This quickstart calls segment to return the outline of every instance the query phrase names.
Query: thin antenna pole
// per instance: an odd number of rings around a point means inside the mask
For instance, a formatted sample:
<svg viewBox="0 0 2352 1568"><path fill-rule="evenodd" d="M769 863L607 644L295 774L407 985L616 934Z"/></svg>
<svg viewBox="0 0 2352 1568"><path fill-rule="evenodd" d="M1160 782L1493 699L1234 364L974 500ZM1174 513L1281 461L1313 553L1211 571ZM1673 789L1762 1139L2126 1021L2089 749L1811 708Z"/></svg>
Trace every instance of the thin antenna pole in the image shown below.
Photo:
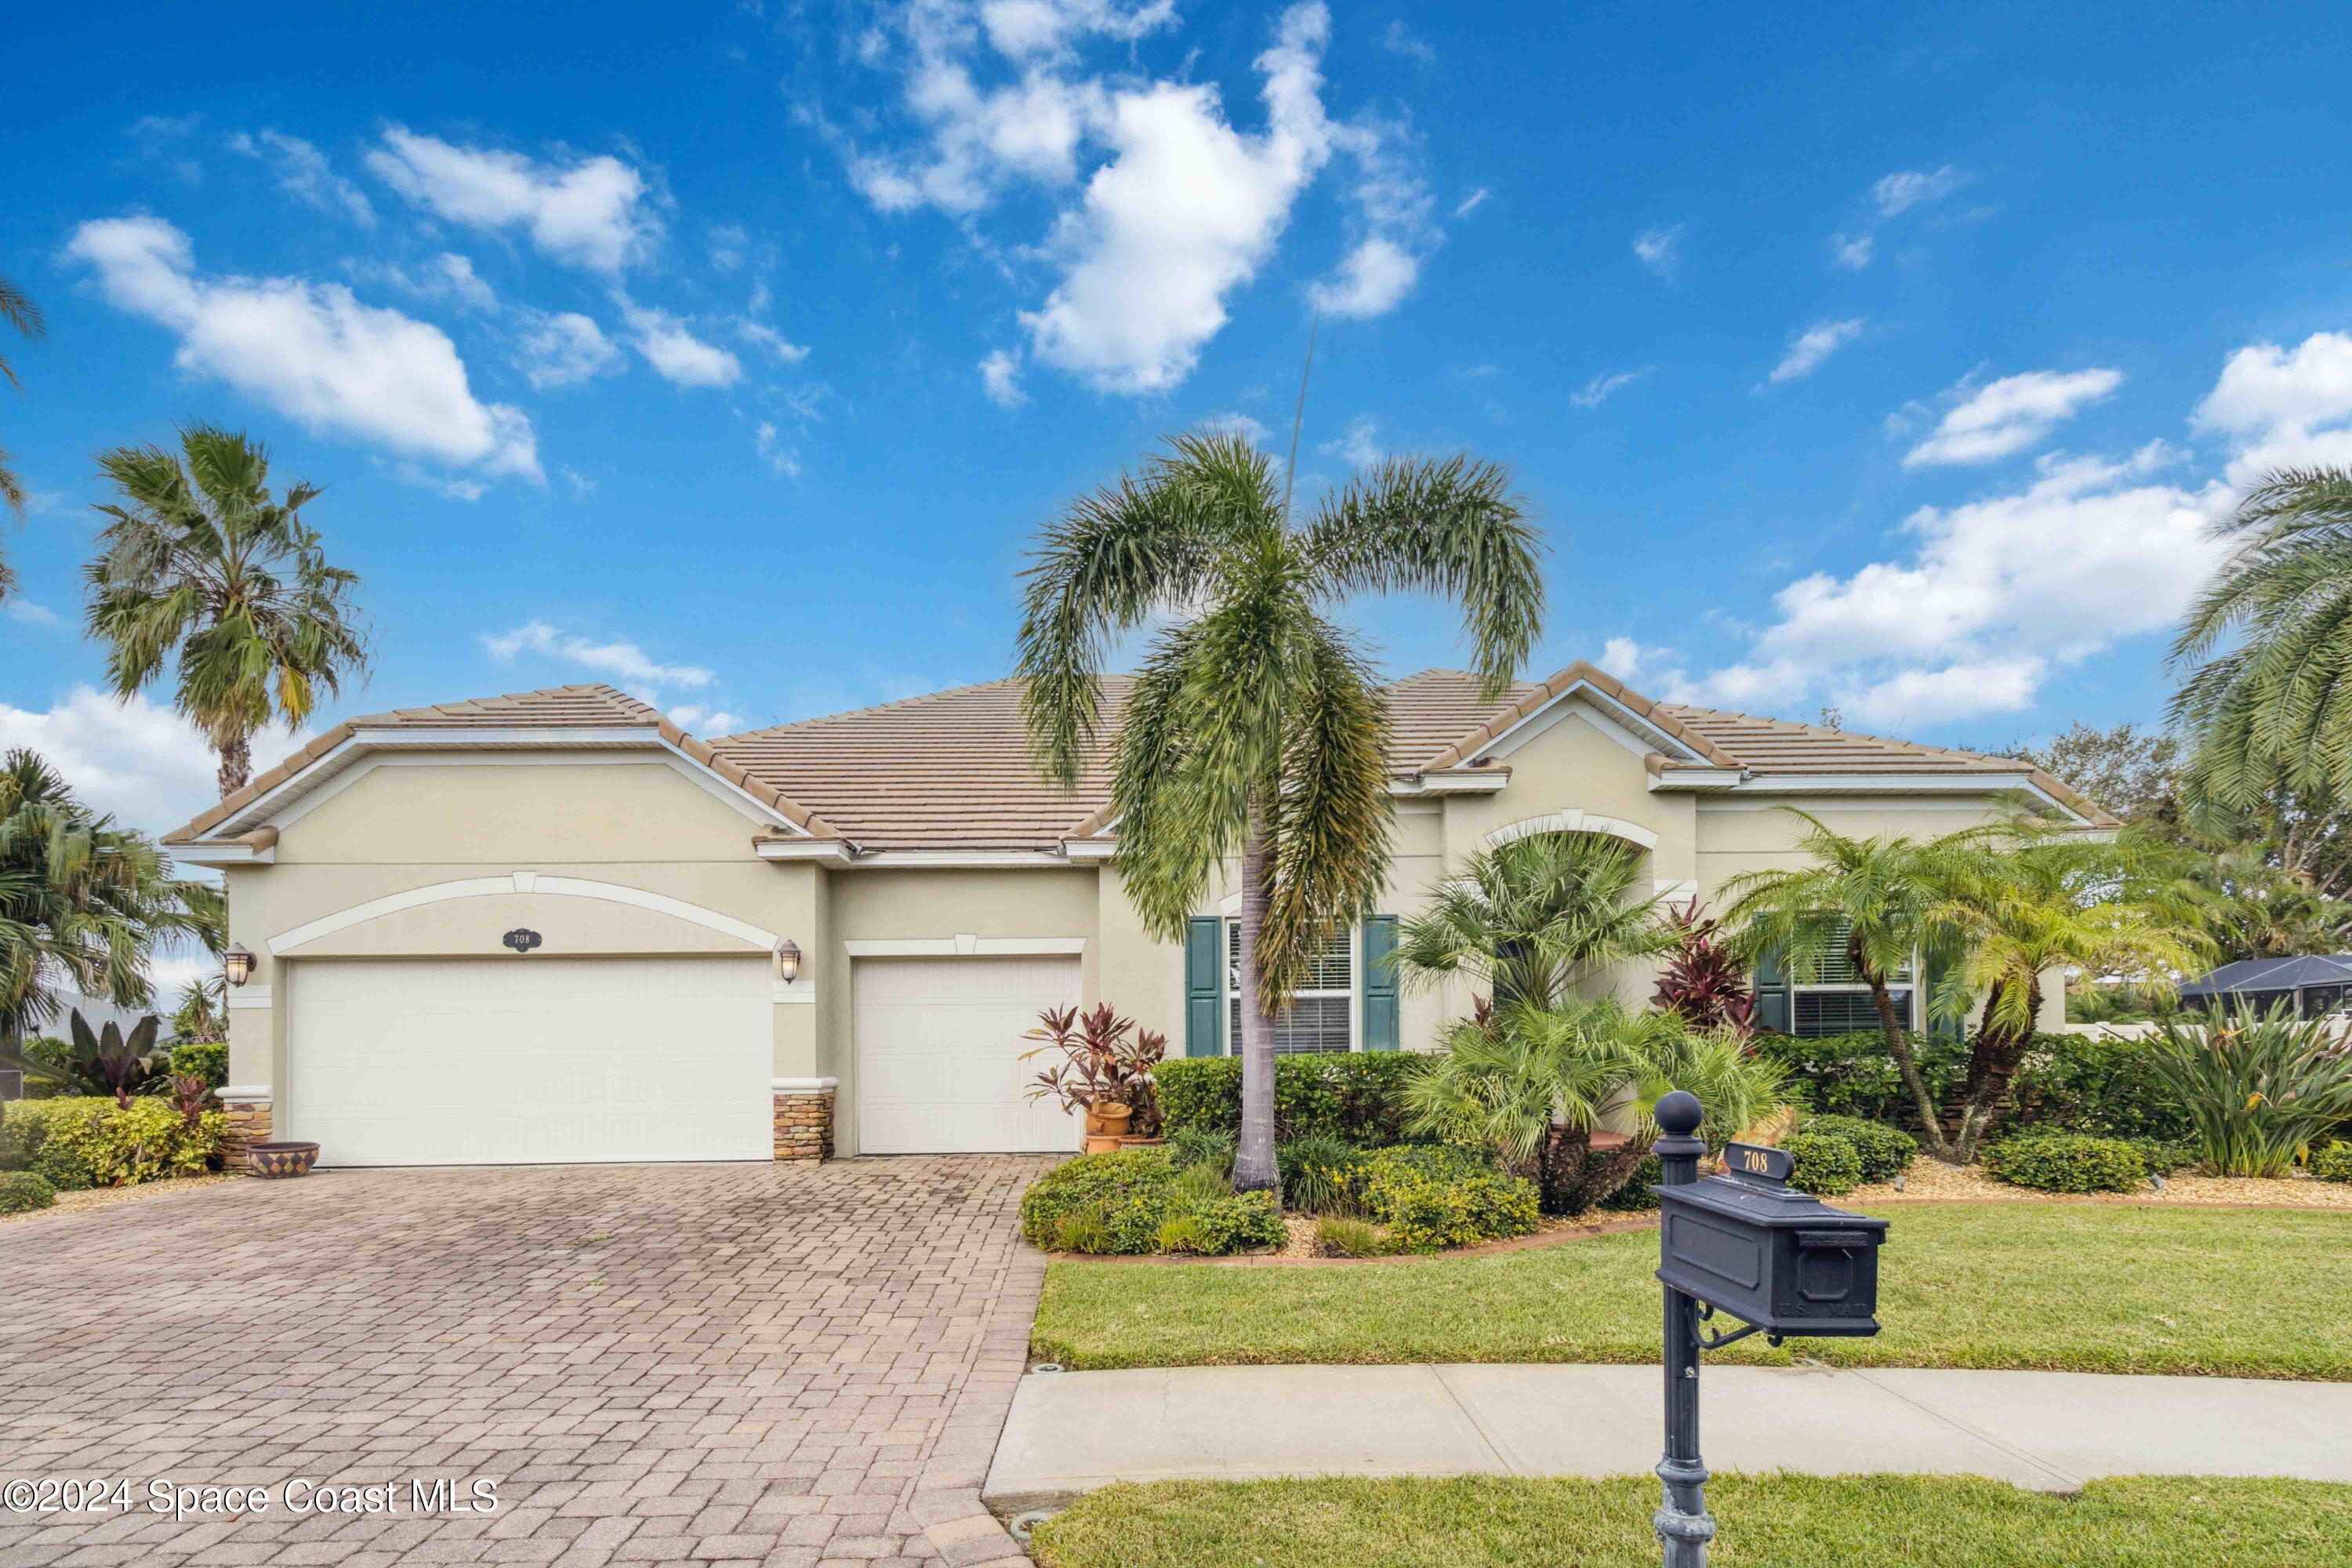
<svg viewBox="0 0 2352 1568"><path fill-rule="evenodd" d="M1284 526L1287 527L1291 510L1292 491L1295 485L1296 465L1305 403L1319 320L1319 306L1314 313L1310 325L1310 333L1294 420L1294 429L1286 472L1286 486L1282 514Z"/></svg>

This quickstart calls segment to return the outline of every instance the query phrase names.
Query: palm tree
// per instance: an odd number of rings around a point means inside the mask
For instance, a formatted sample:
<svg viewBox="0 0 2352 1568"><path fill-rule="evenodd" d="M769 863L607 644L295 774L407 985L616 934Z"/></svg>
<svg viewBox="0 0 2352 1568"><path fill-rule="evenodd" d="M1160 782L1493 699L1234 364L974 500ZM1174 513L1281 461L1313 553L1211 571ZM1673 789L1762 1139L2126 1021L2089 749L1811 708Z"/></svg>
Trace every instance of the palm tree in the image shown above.
<svg viewBox="0 0 2352 1568"><path fill-rule="evenodd" d="M176 661L175 707L205 731L219 757L218 784L224 796L243 786L250 774L250 735L276 719L292 730L313 711L320 689L334 694L344 676L367 671L364 634L352 600L357 575L326 563L318 533L300 521L299 510L320 492L299 481L276 500L267 487L268 453L242 433L199 425L182 430L179 457L153 445L121 447L100 455L100 467L126 503L98 508L112 520L100 534L100 552L87 567L89 631L109 646L108 675L118 695L127 698L156 679L167 662Z"/></svg>
<svg viewBox="0 0 2352 1568"><path fill-rule="evenodd" d="M1564 999L1549 1005L1517 997L1494 1006L1481 1002L1473 1016L1448 1028L1444 1052L1406 1089L1407 1103L1419 1131L1468 1135L1497 1152L1507 1165L1538 1183L1548 1212L1580 1212L1622 1187L1657 1136L1653 1113L1657 1100L1677 1087L1697 1094L1706 1110L1710 1141L1718 1144L1773 1109L1783 1085L1780 1068L1748 1054L1734 1037L1696 1029L1671 1011L1629 1012L1614 999ZM1590 1137L1604 1110L1629 1113L1635 1130L1622 1145L1596 1151Z"/></svg>
<svg viewBox="0 0 2352 1568"><path fill-rule="evenodd" d="M2004 824L1962 830L1924 841L1903 837L1850 838L1806 812L1786 807L1805 825L1794 848L1806 858L1801 867L1747 873L1726 883L1724 925L1732 928L1731 948L1746 963L1776 957L1789 981L1802 984L1816 980L1830 955L1839 952L1873 998L1890 1052L1913 1099L1932 1152L1954 1160L1893 994L1896 978L1917 963L1951 956L1957 933L1942 912L1948 889L1967 873L1984 871L1983 864L2016 830Z"/></svg>
<svg viewBox="0 0 2352 1568"><path fill-rule="evenodd" d="M2135 973L2160 1001L2170 995L2179 973L2201 967L2211 949L2187 903L2166 886L2145 879L2130 847L2054 836L2016 845L2006 853L1979 858L1945 880L1930 919L1951 928L1960 951L1942 980L1948 1005L1966 1008L1977 995L1984 997L1947 1156L1956 1163L1968 1163L2007 1100L2010 1085L2032 1039L2043 996L2042 977L2053 970Z"/></svg>
<svg viewBox="0 0 2352 1568"><path fill-rule="evenodd" d="M2182 783L2193 806L2202 798L2231 807L2251 807L2279 786L2352 799L2352 471L2325 468L2274 472L2250 491L2231 516L2215 524L2215 534L2232 545L2231 553L2191 607L2170 651L2175 669L2193 665L2170 708L2195 744Z"/></svg>
<svg viewBox="0 0 2352 1568"><path fill-rule="evenodd" d="M1272 1016L1302 981L1310 955L1349 922L1372 910L1385 881L1391 839L1384 701L1359 638L1331 615L1349 594L1398 591L1442 593L1463 608L1487 698L1503 696L1539 628L1542 598L1535 532L1502 468L1468 459L1388 458L1321 499L1300 528L1268 458L1234 435L1194 434L1175 437L1137 474L1080 500L1045 533L1028 578L1018 662L1029 734L1043 770L1070 790L1105 721L1099 671L1112 639L1163 614L1118 720L1112 798L1122 882L1149 932L1173 942L1228 857L1239 856L1243 1117L1233 1181L1240 1190L1274 1189Z"/></svg>
<svg viewBox="0 0 2352 1568"><path fill-rule="evenodd" d="M8 279L0 277L0 318L28 340L37 340L45 334L45 321L37 306ZM4 447L0 448L0 499L14 514L22 515L26 507L25 495ZM14 578L4 559L0 559L0 599L5 599L13 589ZM0 355L0 378L5 378L13 389L21 385L10 363Z"/></svg>
<svg viewBox="0 0 2352 1568"><path fill-rule="evenodd" d="M1405 979L1426 984L1460 973L1485 985L1497 1004L1516 997L1546 1007L1568 1000L1574 984L1626 960L1655 954L1674 943L1675 928L1654 895L1635 896L1643 862L1640 852L1622 840L1597 834L1539 833L1474 855L1457 876L1434 889L1425 910L1401 922L1394 960Z"/></svg>
<svg viewBox="0 0 2352 1568"><path fill-rule="evenodd" d="M26 1034L57 1018L62 1010L58 994L62 985L131 1008L150 1000L147 959L157 943L194 937L216 952L221 944L224 900L216 888L174 878L171 862L150 839L84 807L53 769L29 751L17 750L0 759L0 1047L13 1052Z"/></svg>

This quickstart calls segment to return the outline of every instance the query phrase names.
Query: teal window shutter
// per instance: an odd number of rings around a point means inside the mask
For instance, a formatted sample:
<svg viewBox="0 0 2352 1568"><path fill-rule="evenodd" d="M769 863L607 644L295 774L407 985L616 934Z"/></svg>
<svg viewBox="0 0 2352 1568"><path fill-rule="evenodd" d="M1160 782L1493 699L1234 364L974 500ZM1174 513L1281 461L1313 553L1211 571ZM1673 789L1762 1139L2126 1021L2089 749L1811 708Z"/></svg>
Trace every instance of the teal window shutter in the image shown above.
<svg viewBox="0 0 2352 1568"><path fill-rule="evenodd" d="M1368 917L1362 923L1361 949L1362 1044L1366 1051L1393 1051L1400 1047L1400 1025L1397 984L1393 966L1387 961L1396 948L1398 920L1393 914Z"/></svg>
<svg viewBox="0 0 2352 1568"><path fill-rule="evenodd" d="M1222 920L1216 917L1196 917L1187 921L1185 1050L1186 1057L1215 1057L1223 1054L1222 1035L1224 1012L1225 972Z"/></svg>
<svg viewBox="0 0 2352 1568"><path fill-rule="evenodd" d="M1768 952L1759 956L1754 967L1753 979L1758 996L1757 1026L1763 1033L1786 1034L1791 1032L1792 1022L1790 989L1776 953Z"/></svg>

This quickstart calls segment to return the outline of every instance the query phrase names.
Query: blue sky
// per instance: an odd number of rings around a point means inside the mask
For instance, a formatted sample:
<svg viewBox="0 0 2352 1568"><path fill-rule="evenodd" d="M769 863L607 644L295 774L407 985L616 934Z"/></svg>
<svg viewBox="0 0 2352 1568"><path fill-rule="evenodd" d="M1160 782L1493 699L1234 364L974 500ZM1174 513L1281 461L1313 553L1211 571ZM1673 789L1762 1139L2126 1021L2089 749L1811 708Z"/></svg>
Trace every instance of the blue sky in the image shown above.
<svg viewBox="0 0 2352 1568"><path fill-rule="evenodd" d="M1005 673L1021 556L1038 524L1171 430L1221 418L1284 446L1311 310L1324 310L1299 468L1309 489L1372 453L1468 448L1511 464L1549 531L1550 625L1533 668L1601 658L1651 693L1982 745L2161 711L2163 632L2212 562L2200 529L2247 477L2278 462L2352 458L2352 306L2344 97L2325 70L2352 30L2341 7L2084 9L2031 5L1612 8L1076 0L785 5L519 9L49 6L21 24L10 206L0 266L47 311L47 339L5 347L25 386L0 397L0 435L35 502L0 532L24 592L0 616L0 742L41 745L100 802L161 830L204 801L211 760L168 713L91 692L101 661L77 631L96 451L197 418L248 427L326 494L308 514L365 583L378 668L345 711L604 678L664 704L699 733L777 721ZM1461 658L1438 606L1391 601L1360 615L1396 670Z"/></svg>

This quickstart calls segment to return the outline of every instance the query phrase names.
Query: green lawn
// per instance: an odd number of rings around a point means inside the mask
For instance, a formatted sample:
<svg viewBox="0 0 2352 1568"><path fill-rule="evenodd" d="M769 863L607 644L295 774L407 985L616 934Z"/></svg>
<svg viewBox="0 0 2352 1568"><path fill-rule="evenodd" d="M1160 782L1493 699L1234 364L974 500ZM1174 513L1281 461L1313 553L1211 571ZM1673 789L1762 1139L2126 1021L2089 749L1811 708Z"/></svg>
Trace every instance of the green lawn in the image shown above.
<svg viewBox="0 0 2352 1568"><path fill-rule="evenodd" d="M1890 1239L1880 1258L1880 1336L1868 1340L1807 1341L1777 1352L1755 1338L1709 1358L1784 1364L1794 1352L1834 1364L2063 1369L2352 1381L2352 1214L2009 1203L1889 1205ZM1515 1362L1642 1363L1659 1358L1656 1233L1639 1231L1515 1253L1333 1268L1245 1268L1057 1263L1051 1268L1032 1339L1035 1356L1077 1368L1296 1363Z"/></svg>
<svg viewBox="0 0 2352 1568"><path fill-rule="evenodd" d="M1823 1564L1946 1568L2259 1568L2352 1560L2352 1486L2267 1480L2147 1477L2092 1482L2079 1497L2053 1497L1974 1478L1723 1478L1707 1488L1719 1532L1709 1560L1722 1568L1821 1568ZM1648 1521L1661 1488L1652 1477L1601 1480L1497 1479L1125 1483L1091 1495L1037 1531L1036 1557L1047 1568L1421 1568L1423 1564L1649 1568L1660 1560Z"/></svg>

